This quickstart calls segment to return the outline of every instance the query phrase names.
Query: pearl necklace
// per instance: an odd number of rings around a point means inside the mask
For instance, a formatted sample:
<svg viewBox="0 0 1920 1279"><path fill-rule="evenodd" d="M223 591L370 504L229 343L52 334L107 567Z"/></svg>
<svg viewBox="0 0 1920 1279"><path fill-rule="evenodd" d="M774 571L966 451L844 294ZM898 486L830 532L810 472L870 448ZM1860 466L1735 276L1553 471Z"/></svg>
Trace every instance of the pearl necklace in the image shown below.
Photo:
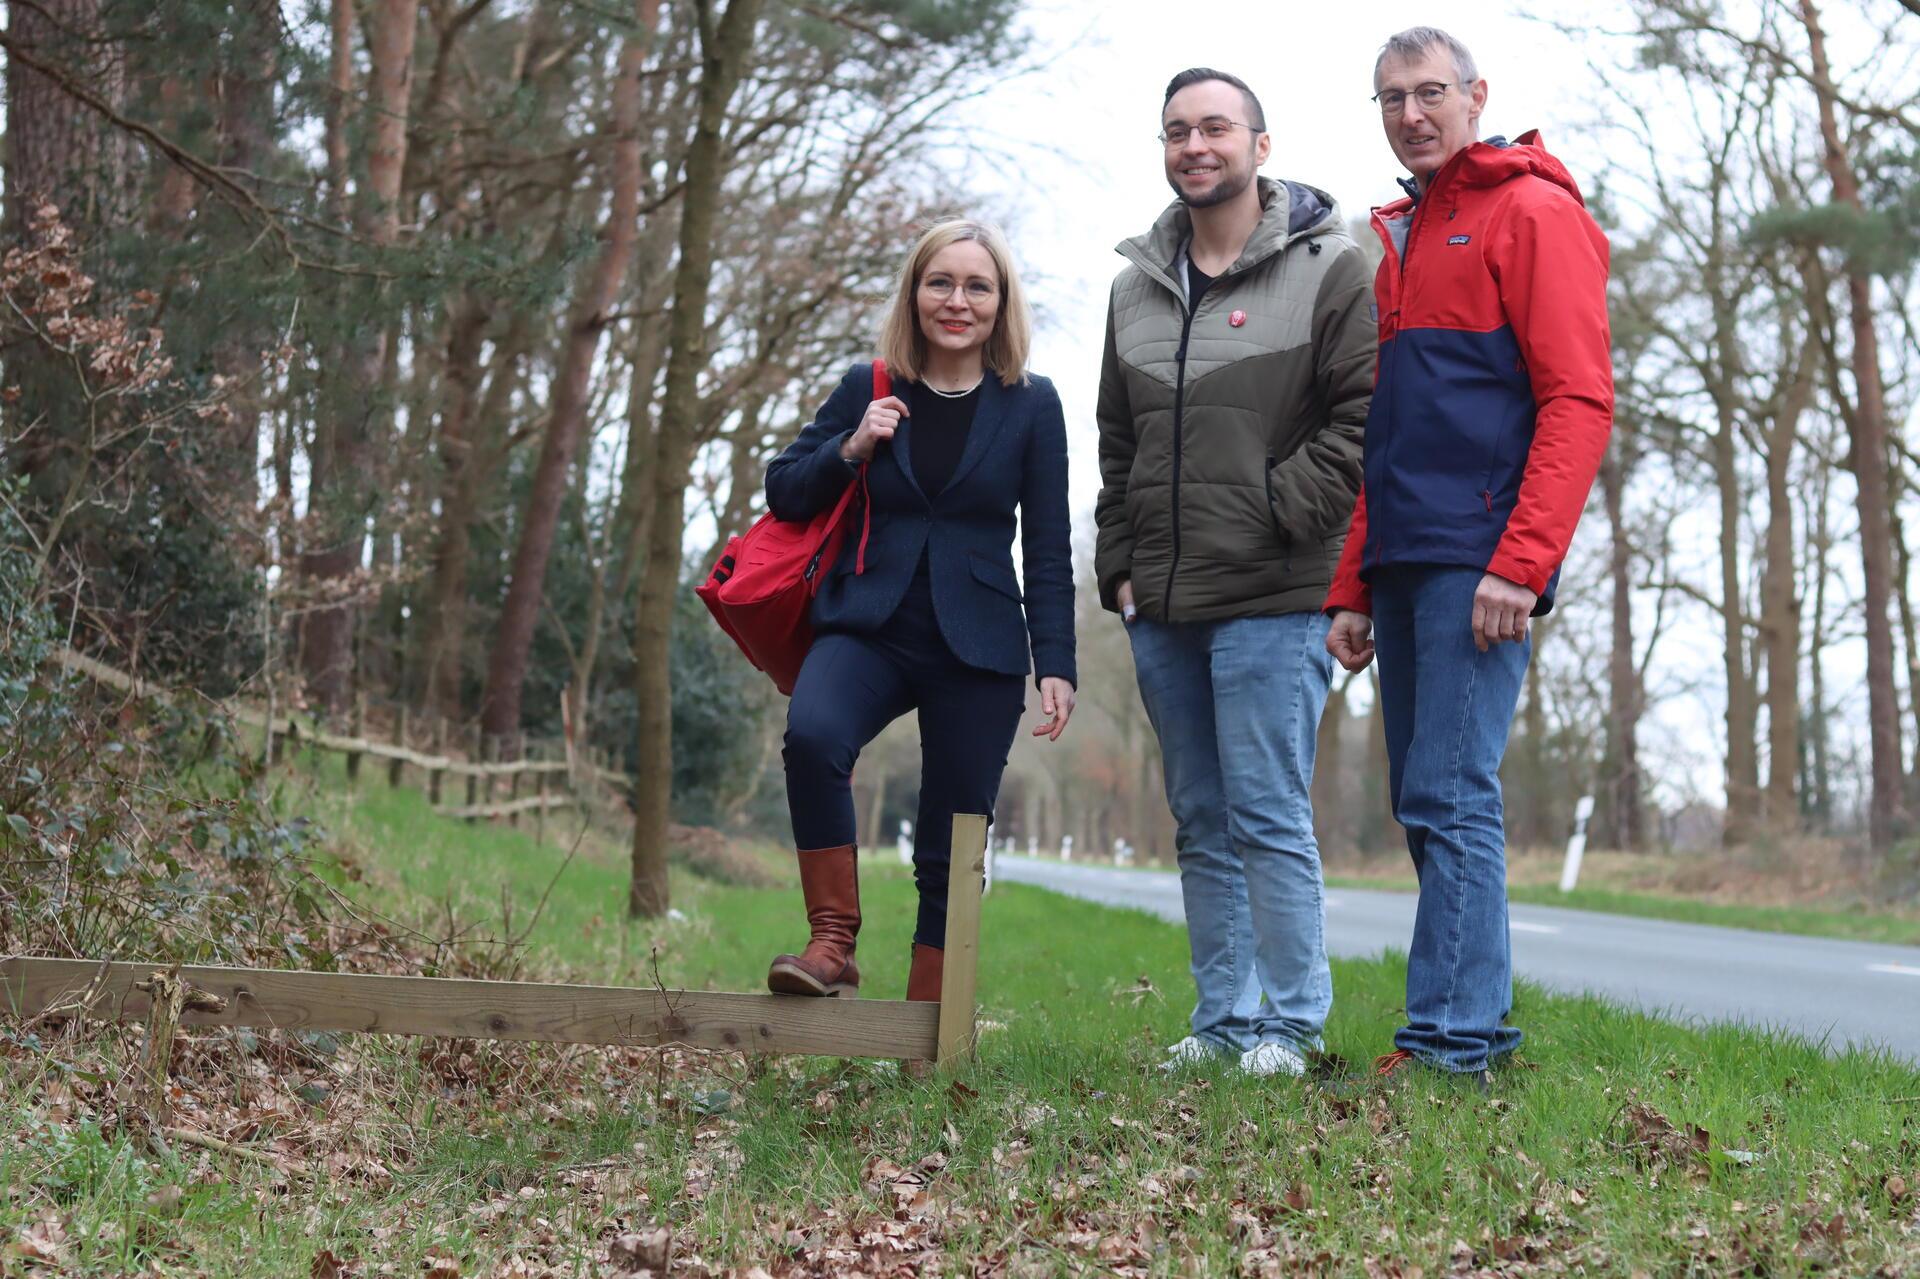
<svg viewBox="0 0 1920 1279"><path fill-rule="evenodd" d="M955 391L944 390L928 382L922 382L926 389L943 398L955 399L962 398L976 391L984 380L984 372L982 377L972 385L964 389Z"/></svg>

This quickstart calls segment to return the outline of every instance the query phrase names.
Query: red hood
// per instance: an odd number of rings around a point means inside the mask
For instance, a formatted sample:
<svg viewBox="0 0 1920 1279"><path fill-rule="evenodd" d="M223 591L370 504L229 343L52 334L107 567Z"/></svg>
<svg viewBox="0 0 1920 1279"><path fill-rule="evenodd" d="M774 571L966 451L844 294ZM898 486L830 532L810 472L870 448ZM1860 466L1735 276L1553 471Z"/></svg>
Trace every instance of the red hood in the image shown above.
<svg viewBox="0 0 1920 1279"><path fill-rule="evenodd" d="M1528 130L1509 143L1498 140L1475 142L1451 158L1435 176L1428 193L1457 184L1466 188L1491 188L1522 174L1536 176L1564 189L1584 207L1584 200L1576 182L1564 165L1546 149L1538 130ZM1413 207L1414 202L1410 196L1382 207L1376 211L1384 217L1402 213Z"/></svg>

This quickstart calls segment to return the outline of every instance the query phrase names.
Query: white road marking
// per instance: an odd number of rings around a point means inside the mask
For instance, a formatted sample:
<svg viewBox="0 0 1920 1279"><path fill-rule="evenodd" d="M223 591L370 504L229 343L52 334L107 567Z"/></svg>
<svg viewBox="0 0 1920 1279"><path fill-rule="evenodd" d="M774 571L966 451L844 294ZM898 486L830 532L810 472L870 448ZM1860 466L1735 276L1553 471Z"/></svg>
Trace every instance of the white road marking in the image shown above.
<svg viewBox="0 0 1920 1279"><path fill-rule="evenodd" d="M1514 931L1526 932L1551 935L1562 933L1562 927L1518 921L1510 921L1509 928Z"/></svg>
<svg viewBox="0 0 1920 1279"><path fill-rule="evenodd" d="M1920 967L1888 963L1890 964L1871 964L1867 966L1869 971L1882 973L1920 977Z"/></svg>

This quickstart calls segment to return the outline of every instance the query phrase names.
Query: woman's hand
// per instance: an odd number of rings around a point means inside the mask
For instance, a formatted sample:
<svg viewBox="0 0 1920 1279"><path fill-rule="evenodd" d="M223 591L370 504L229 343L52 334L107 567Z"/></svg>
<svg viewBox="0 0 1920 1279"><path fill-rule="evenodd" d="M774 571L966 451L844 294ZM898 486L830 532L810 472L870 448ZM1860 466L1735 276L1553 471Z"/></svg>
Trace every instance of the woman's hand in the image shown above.
<svg viewBox="0 0 1920 1279"><path fill-rule="evenodd" d="M1057 740L1068 724L1075 704L1075 690L1073 684L1061 677L1044 677L1039 682L1042 712L1050 718L1033 729L1033 736L1048 736L1049 740Z"/></svg>
<svg viewBox="0 0 1920 1279"><path fill-rule="evenodd" d="M841 448L841 456L845 461L863 463L871 460L880 442L891 439L901 418L910 415L907 405L897 397L889 395L871 402L857 427Z"/></svg>

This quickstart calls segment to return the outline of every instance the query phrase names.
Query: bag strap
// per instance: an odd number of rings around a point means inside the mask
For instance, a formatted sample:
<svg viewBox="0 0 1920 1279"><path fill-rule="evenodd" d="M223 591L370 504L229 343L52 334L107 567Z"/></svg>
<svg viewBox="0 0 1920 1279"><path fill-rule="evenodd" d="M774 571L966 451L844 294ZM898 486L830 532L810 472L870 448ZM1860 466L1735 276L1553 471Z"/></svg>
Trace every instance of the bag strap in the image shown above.
<svg viewBox="0 0 1920 1279"><path fill-rule="evenodd" d="M867 476L867 464L863 463L859 472L859 477L863 514L863 529L856 556L856 576L864 573L864 558L871 530L871 504ZM876 359L872 361L873 399L884 398L892 394L890 374L884 359Z"/></svg>

